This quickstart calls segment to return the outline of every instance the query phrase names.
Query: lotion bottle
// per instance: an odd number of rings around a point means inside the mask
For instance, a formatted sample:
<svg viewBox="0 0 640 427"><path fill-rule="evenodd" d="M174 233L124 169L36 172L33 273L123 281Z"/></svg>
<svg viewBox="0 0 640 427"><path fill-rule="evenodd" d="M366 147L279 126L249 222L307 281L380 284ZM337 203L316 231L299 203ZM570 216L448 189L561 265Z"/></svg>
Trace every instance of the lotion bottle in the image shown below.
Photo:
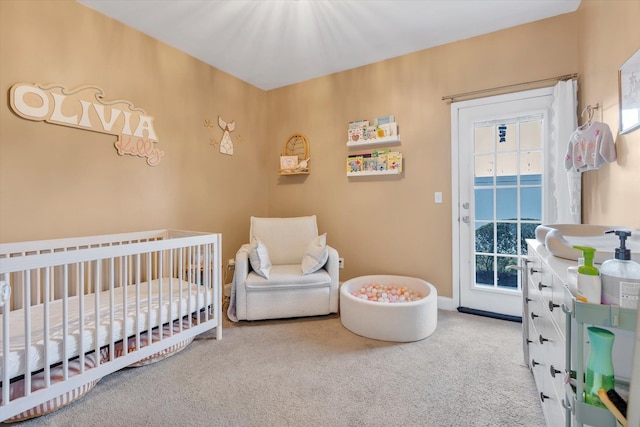
<svg viewBox="0 0 640 427"><path fill-rule="evenodd" d="M573 246L573 247L582 251L585 265L578 267L577 283L578 291L577 300L583 302L598 304L601 304L601 280L599 270L593 266L593 260L595 252L595 249L591 247L581 246Z"/></svg>
<svg viewBox="0 0 640 427"><path fill-rule="evenodd" d="M605 233L614 233L620 238L620 247L615 249L615 258L605 261L601 267L602 291L601 300L602 304L617 305L623 308L637 309L640 295L640 264L632 260L630 250L626 248L625 243L627 238L631 236L631 232L624 230L610 230Z"/></svg>

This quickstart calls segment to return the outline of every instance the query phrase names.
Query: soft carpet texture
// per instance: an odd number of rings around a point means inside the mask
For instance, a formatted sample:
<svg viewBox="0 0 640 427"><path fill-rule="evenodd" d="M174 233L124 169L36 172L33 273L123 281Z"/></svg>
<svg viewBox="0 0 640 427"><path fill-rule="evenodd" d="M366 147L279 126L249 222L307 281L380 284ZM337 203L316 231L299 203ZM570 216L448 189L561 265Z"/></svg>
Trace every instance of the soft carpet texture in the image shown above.
<svg viewBox="0 0 640 427"><path fill-rule="evenodd" d="M411 343L390 343L360 337L343 328L338 315L299 319L232 323L225 320L222 341L216 341L213 333L206 333L181 352L165 360L145 367L120 371L103 378L86 397L56 412L20 425L74 426L95 425L173 426L178 425L213 426L543 426L544 422L532 375L523 362L520 324L455 312L439 311L437 330L425 340Z"/></svg>

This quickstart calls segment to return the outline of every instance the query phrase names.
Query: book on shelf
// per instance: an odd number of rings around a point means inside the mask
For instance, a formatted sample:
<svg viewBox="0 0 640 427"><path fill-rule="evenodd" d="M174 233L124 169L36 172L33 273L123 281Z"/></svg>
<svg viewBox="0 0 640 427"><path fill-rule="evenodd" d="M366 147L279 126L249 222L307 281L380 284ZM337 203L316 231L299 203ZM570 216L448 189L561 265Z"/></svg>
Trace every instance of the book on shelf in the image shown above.
<svg viewBox="0 0 640 427"><path fill-rule="evenodd" d="M402 153L398 152L390 152L387 156L387 169L390 170L398 170L398 172L402 172Z"/></svg>
<svg viewBox="0 0 640 427"><path fill-rule="evenodd" d="M383 137L390 137L397 136L397 124L394 122L391 123L383 124L378 125L377 130L378 128L378 137L382 138Z"/></svg>
<svg viewBox="0 0 640 427"><path fill-rule="evenodd" d="M367 120L359 120L355 121L349 122L349 129L353 129L365 127L369 126L369 121Z"/></svg>
<svg viewBox="0 0 640 427"><path fill-rule="evenodd" d="M352 155L354 156L349 156L347 159L346 168L347 172L358 172L362 171L363 164L364 158L362 155Z"/></svg>
<svg viewBox="0 0 640 427"><path fill-rule="evenodd" d="M378 117L374 119L374 125L379 126L385 124L393 123L395 122L395 118L392 114L388 116L384 116Z"/></svg>
<svg viewBox="0 0 640 427"><path fill-rule="evenodd" d="M380 171L387 170L387 157L390 152L390 149L377 149L379 150L374 150L372 153L372 157L376 158L376 170Z"/></svg>
<svg viewBox="0 0 640 427"><path fill-rule="evenodd" d="M363 159L363 164L362 171L376 171L377 169L377 158L373 157L368 157Z"/></svg>
<svg viewBox="0 0 640 427"><path fill-rule="evenodd" d="M377 138L376 126L368 126L364 128L363 127L363 132L362 139L366 141L368 140L372 140Z"/></svg>

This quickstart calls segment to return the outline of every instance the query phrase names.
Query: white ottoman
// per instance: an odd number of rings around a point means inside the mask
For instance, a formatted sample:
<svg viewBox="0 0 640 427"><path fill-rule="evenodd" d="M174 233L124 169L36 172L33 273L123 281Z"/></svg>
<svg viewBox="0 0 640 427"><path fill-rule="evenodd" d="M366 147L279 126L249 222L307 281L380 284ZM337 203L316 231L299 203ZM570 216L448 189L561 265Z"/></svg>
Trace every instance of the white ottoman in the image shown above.
<svg viewBox="0 0 640 427"><path fill-rule="evenodd" d="M372 275L353 278L343 283L340 292L340 315L343 326L356 334L369 338L380 340L398 342L409 342L424 339L435 331L437 324L437 290L433 285L423 280L411 277L388 275ZM362 286L372 283L389 286L393 285L404 286L412 291L421 293L424 297L417 301L397 303L375 302L355 297L351 293L359 290Z"/></svg>

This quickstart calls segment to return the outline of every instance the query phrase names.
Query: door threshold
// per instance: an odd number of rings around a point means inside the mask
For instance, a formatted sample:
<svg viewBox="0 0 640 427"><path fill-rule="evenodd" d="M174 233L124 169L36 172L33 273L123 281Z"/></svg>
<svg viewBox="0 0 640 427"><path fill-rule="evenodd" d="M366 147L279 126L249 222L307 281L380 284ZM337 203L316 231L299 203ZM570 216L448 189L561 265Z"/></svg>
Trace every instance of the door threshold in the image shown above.
<svg viewBox="0 0 640 427"><path fill-rule="evenodd" d="M498 313L481 310L465 307L460 306L457 309L459 312L469 314L498 319L503 320L515 322L522 323L522 316L515 316Z"/></svg>

